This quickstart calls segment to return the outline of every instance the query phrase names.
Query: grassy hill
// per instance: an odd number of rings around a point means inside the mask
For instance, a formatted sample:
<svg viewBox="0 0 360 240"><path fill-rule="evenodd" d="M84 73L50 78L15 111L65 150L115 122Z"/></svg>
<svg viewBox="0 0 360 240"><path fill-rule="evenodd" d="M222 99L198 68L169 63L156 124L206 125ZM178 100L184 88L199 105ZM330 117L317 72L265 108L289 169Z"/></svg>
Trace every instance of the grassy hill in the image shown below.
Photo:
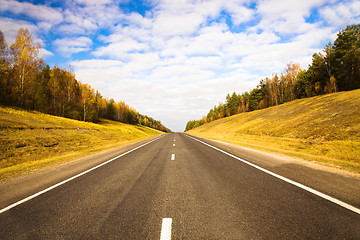
<svg viewBox="0 0 360 240"><path fill-rule="evenodd" d="M32 112L10 108L0 107L0 179L16 174L32 170L47 165L68 160L94 152L117 146L123 145L158 135L163 134L162 132L147 127L131 125L103 119L99 124L78 121L54 116L36 112Z"/></svg>
<svg viewBox="0 0 360 240"><path fill-rule="evenodd" d="M360 89L348 92L342 92L310 98L297 100L281 105L261 110L239 114L209 123L189 131L187 133L208 138L234 143L250 147L284 154L303 158L303 159L323 162L347 168L360 173Z"/></svg>

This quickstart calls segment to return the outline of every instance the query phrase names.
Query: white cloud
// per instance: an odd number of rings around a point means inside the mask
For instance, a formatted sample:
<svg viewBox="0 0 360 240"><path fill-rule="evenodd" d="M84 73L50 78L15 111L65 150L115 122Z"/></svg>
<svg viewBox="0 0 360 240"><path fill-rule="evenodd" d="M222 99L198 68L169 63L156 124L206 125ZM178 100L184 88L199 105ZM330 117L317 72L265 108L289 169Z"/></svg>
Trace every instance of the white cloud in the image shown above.
<svg viewBox="0 0 360 240"><path fill-rule="evenodd" d="M128 38L121 41L109 44L108 46L101 47L96 50L93 54L98 57L103 56L112 57L117 59L121 59L126 58L128 52L141 51L148 49L148 46L145 44L129 38Z"/></svg>
<svg viewBox="0 0 360 240"><path fill-rule="evenodd" d="M46 32L48 32L51 28L53 25L51 23L45 22L38 22L37 24L38 28Z"/></svg>
<svg viewBox="0 0 360 240"><path fill-rule="evenodd" d="M221 68L223 61L223 60L221 57L217 56L209 56L205 57L199 56L195 56L197 57L192 57L187 59L184 63L184 64L188 66L192 66L196 68L197 69L214 69Z"/></svg>
<svg viewBox="0 0 360 240"><path fill-rule="evenodd" d="M27 28L34 36L36 42L42 42L37 38L36 33L38 29L39 28L35 25L31 23L24 21L20 20L16 20L8 18L0 18L0 26L1 26L0 30L3 32L7 42L9 46L10 45L14 43L17 35L20 28Z"/></svg>
<svg viewBox="0 0 360 240"><path fill-rule="evenodd" d="M201 15L194 13L179 14L167 13L160 13L156 18L154 22L153 29L155 34L160 36L169 37L176 35L188 35L193 34L197 30L199 26L203 21L203 19Z"/></svg>
<svg viewBox="0 0 360 240"><path fill-rule="evenodd" d="M223 24L217 24L212 26L206 27L200 30L198 36L193 37L188 45L184 50L187 55L222 55L222 48L233 40L233 34L231 34L227 28L224 28Z"/></svg>
<svg viewBox="0 0 360 240"><path fill-rule="evenodd" d="M318 7L327 2L324 0L298 0L294 1L274 0L262 0L257 5L257 14L261 16L261 20L259 24L254 28L255 30L259 29L278 32L279 34L283 34L302 33L306 31L310 28L312 24L306 22L305 18L309 16L313 8Z"/></svg>
<svg viewBox="0 0 360 240"><path fill-rule="evenodd" d="M238 1L225 1L224 3L224 7L230 14L231 12L231 16L233 23L233 24L238 25L249 21L253 19L255 14L255 10L254 10L242 5L242 3Z"/></svg>
<svg viewBox="0 0 360 240"><path fill-rule="evenodd" d="M139 29L141 28L145 29L149 29L151 28L153 23L153 19L151 17L147 16L143 16L138 13L134 12L131 13L126 15L123 15L121 20L126 24L128 24Z"/></svg>
<svg viewBox="0 0 360 240"><path fill-rule="evenodd" d="M330 25L338 27L341 26L345 25L356 24L360 22L360 2L358 1L347 1L343 2L340 2L334 6L328 6L322 9L321 9L320 13L323 17Z"/></svg>
<svg viewBox="0 0 360 240"><path fill-rule="evenodd" d="M223 10L230 13L234 24L237 25L252 19L253 10L248 8L243 5L242 1L232 0L234 1L228 0L224 1L220 0L216 1L211 0L199 1L188 1L186 0L178 1L161 0L157 2L154 15L154 22L153 26L154 34L164 37L183 36L191 35L201 28L209 20L217 18Z"/></svg>
<svg viewBox="0 0 360 240"><path fill-rule="evenodd" d="M129 60L127 64L125 65L123 70L126 72L131 72L135 75L141 74L141 77L147 71L153 69L151 68L157 67L160 63L160 59L157 53L135 53L127 55L129 56Z"/></svg>
<svg viewBox="0 0 360 240"><path fill-rule="evenodd" d="M81 4L86 6L101 5L108 4L112 2L111 0L75 0L76 3Z"/></svg>
<svg viewBox="0 0 360 240"><path fill-rule="evenodd" d="M83 15L81 10L79 8L79 11L74 11L69 9L65 11L65 21L56 29L59 31L68 34L72 34L76 35L83 34L96 31L98 29L98 25L96 23L95 19Z"/></svg>
<svg viewBox="0 0 360 240"><path fill-rule="evenodd" d="M79 37L69 38L57 39L53 42L53 43L56 48L56 51L65 56L66 56L70 57L72 54L90 50L90 47L93 43L91 39L87 37L83 36Z"/></svg>
<svg viewBox="0 0 360 240"><path fill-rule="evenodd" d="M64 20L61 25L56 29L61 33L76 35L83 34L92 34L96 32L99 28L103 28L112 27L122 19L124 15L121 10L117 4L117 1L103 0L89 0L91 1L83 0L79 0L75 1L66 1L67 8L64 12Z"/></svg>
<svg viewBox="0 0 360 240"><path fill-rule="evenodd" d="M120 67L125 63L121 62L123 61L111 60L93 59L92 60L88 60L76 61L71 62L71 65L81 69L106 69L116 67Z"/></svg>
<svg viewBox="0 0 360 240"><path fill-rule="evenodd" d="M115 32L112 35L108 36L101 36L100 38L103 42L108 43L120 42L127 39L128 41L131 37L134 41L144 42L146 41L148 42L152 40L151 36L151 32L149 29L137 27L131 26L133 27L124 26L126 27L120 26L119 26L115 28Z"/></svg>
<svg viewBox="0 0 360 240"><path fill-rule="evenodd" d="M2 0L1 3L0 11L8 11L18 15L19 14L24 14L34 19L35 19L48 22L54 24L60 23L63 19L62 13L59 10L42 5L36 5L26 2L20 2L13 0Z"/></svg>
<svg viewBox="0 0 360 240"><path fill-rule="evenodd" d="M63 34L74 35L82 35L86 33L85 29L78 25L74 24L63 24L58 27L57 26L57 31Z"/></svg>
<svg viewBox="0 0 360 240"><path fill-rule="evenodd" d="M53 53L43 48L41 48L39 52L39 56L44 59L45 59L54 55Z"/></svg>

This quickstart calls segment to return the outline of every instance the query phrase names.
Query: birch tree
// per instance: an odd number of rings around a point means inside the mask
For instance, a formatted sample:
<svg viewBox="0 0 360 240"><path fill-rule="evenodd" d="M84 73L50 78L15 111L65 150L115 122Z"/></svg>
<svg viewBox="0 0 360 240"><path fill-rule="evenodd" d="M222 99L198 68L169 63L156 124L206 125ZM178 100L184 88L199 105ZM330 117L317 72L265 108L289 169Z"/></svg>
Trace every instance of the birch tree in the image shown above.
<svg viewBox="0 0 360 240"><path fill-rule="evenodd" d="M13 62L13 66L15 73L15 79L17 83L17 91L19 104L22 108L24 105L24 98L26 94L28 89L31 85L31 80L34 80L35 74L35 70L38 65L39 57L40 44L34 44L32 36L27 29L20 29L16 37L15 43L11 45L10 49Z"/></svg>
<svg viewBox="0 0 360 240"><path fill-rule="evenodd" d="M7 103L8 100L11 96L11 87L8 80L9 80L9 61L8 63L9 57L9 50L4 35L2 31L0 31L0 92L2 93L0 97L0 103L5 104L3 103Z"/></svg>

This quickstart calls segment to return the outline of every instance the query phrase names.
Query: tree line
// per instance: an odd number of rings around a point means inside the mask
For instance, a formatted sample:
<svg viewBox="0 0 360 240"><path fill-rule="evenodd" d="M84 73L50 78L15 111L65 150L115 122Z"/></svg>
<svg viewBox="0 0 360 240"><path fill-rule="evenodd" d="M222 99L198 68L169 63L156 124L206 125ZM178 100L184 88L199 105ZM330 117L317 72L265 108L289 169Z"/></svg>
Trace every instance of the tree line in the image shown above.
<svg viewBox="0 0 360 240"><path fill-rule="evenodd" d="M8 47L2 30L0 33L0 104L6 106L14 106L29 110L34 110L49 114L79 120L93 122L98 122L100 118L109 119L131 124L139 124L166 132L171 131L158 121L145 115L142 115L122 101L116 103L113 99L104 98L100 93L89 85L76 80L74 72L70 65L67 69L61 68L56 65L51 69L39 56L40 44L35 44L30 33L27 29L20 29L16 37L15 43Z"/></svg>
<svg viewBox="0 0 360 240"><path fill-rule="evenodd" d="M227 94L225 103L221 103L209 111L207 115L198 120L189 121L186 126L185 131L195 128L209 122L236 114L251 111L267 108L298 99L304 98L341 91L347 91L360 88L360 24L348 26L339 32L335 41L326 45L323 52L313 54L312 61L307 70L300 69L300 64L289 63L285 71L279 75L275 74L271 78L267 77L261 80L257 87L251 90L250 92Z"/></svg>

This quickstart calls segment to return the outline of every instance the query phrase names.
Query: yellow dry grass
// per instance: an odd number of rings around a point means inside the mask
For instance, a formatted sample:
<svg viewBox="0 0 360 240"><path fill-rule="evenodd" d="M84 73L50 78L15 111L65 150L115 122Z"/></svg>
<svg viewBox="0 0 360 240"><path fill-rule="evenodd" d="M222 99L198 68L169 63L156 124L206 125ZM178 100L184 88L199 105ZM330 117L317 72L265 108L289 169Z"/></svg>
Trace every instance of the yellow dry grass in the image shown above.
<svg viewBox="0 0 360 240"><path fill-rule="evenodd" d="M310 98L297 100L281 105L261 110L239 114L212 122L192 130L187 133L199 136L223 141L260 149L298 157L308 160L321 162L346 168L360 173L360 89L348 92L342 92Z"/></svg>
<svg viewBox="0 0 360 240"><path fill-rule="evenodd" d="M37 112L32 112L6 107L0 107L0 179L33 170L50 164L62 162L95 152L141 140L162 134L162 132L147 127L131 125L103 119L98 124L78 121L49 115Z"/></svg>

